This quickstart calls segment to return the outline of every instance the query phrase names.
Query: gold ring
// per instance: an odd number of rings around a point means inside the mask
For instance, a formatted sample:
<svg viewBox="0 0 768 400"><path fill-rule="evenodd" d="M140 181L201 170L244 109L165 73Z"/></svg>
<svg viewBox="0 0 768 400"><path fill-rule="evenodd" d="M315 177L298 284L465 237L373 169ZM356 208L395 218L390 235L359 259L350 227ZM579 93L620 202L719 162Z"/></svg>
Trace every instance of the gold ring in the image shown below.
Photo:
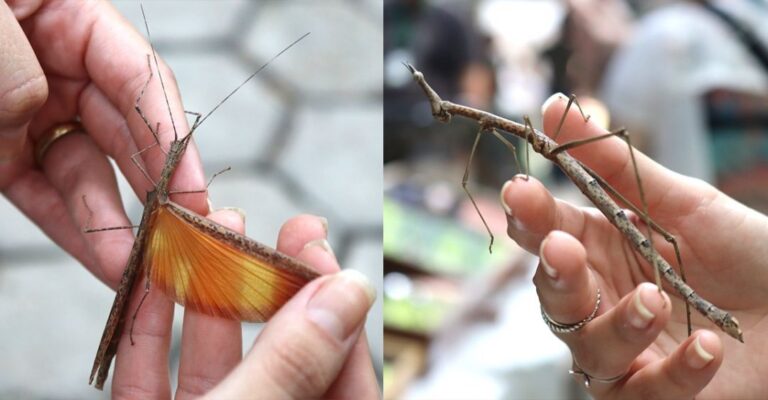
<svg viewBox="0 0 768 400"><path fill-rule="evenodd" d="M38 166L42 166L42 162L45 155L52 145L55 142L65 136L72 133L85 133L83 126L77 121L69 121L71 122L66 122L55 125L46 131L44 133L38 141L36 141L34 151L35 160Z"/></svg>

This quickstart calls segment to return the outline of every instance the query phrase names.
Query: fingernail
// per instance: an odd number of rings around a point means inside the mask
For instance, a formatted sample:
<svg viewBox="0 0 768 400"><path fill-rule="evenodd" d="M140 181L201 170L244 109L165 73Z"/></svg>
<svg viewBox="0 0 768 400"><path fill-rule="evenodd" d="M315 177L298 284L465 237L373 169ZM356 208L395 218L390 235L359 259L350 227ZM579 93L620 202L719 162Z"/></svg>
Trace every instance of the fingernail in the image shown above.
<svg viewBox="0 0 768 400"><path fill-rule="evenodd" d="M347 269L333 275L313 296L307 304L307 317L320 328L338 340L343 341L352 334L363 321L368 310L376 299L376 291L366 276L355 270Z"/></svg>
<svg viewBox="0 0 768 400"><path fill-rule="evenodd" d="M235 212L240 215L241 218L244 223L246 218L246 213L244 209L236 207L222 207L221 210L227 210Z"/></svg>
<svg viewBox="0 0 768 400"><path fill-rule="evenodd" d="M632 303L634 311L629 313L629 324L638 329L644 329L649 325L655 316L643 302L642 296L642 292L648 290L645 286L641 286L634 294Z"/></svg>
<svg viewBox="0 0 768 400"><path fill-rule="evenodd" d="M506 203L505 199L505 195L506 191L511 184L512 184L512 180L507 180L504 184L501 189L500 194L500 201L503 209L508 216L512 216L512 211L508 204Z"/></svg>
<svg viewBox="0 0 768 400"><path fill-rule="evenodd" d="M549 239L548 235L541 243L539 251L541 263L544 271L552 280L556 280L559 276L558 271L550 266L546 259L544 255L544 248Z"/></svg>
<svg viewBox="0 0 768 400"><path fill-rule="evenodd" d="M328 231L328 222L327 218L323 217L318 217L319 220L323 228L325 234L327 237Z"/></svg>
<svg viewBox="0 0 768 400"><path fill-rule="evenodd" d="M697 336L689 347L686 352L688 362L690 367L694 369L702 369L714 359L713 355L705 350L700 341L701 336Z"/></svg>
<svg viewBox="0 0 768 400"><path fill-rule="evenodd" d="M335 256L335 254L332 249L329 243L326 239L322 238L324 239L318 239L307 242L303 248L304 249L306 249L314 247L318 247L330 254Z"/></svg>
<svg viewBox="0 0 768 400"><path fill-rule="evenodd" d="M543 104L541 108L541 113L544 114L544 113L549 106L553 103L567 98L564 94L558 92L550 96Z"/></svg>
<svg viewBox="0 0 768 400"><path fill-rule="evenodd" d="M208 211L209 213L214 211L215 209L212 202L210 198L207 198Z"/></svg>

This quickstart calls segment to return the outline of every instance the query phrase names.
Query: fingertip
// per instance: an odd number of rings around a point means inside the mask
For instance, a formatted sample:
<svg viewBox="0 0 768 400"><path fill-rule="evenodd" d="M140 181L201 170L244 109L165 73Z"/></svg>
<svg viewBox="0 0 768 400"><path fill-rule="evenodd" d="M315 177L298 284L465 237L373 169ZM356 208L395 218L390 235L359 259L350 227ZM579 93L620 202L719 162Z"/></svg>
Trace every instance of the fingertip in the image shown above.
<svg viewBox="0 0 768 400"><path fill-rule="evenodd" d="M328 226L328 222L326 218L308 214L303 214L291 218L285 222L281 228L278 236L277 247L278 250L290 256L296 256L303 250L306 244L314 240L327 238Z"/></svg>
<svg viewBox="0 0 768 400"><path fill-rule="evenodd" d="M560 280L562 277L562 285L569 286L568 283L573 282L582 283L583 280L571 279L586 269L586 251L583 245L573 236L563 231L555 230L548 234L542 242L539 253L545 273L553 280Z"/></svg>
<svg viewBox="0 0 768 400"><path fill-rule="evenodd" d="M632 297L627 313L627 320L632 327L639 330L643 330L652 325L660 327L664 325L671 310L669 298L665 293L661 292L655 284L647 282L643 282L637 287Z"/></svg>
<svg viewBox="0 0 768 400"><path fill-rule="evenodd" d="M511 180L506 182L501 192L502 200L507 216L509 230L516 231L547 232L552 229L552 219L555 204L554 199L541 182L532 177L526 178L522 175L517 175ZM510 233L514 240L517 236Z"/></svg>
<svg viewBox="0 0 768 400"><path fill-rule="evenodd" d="M320 273L325 274L336 272L340 269L333 250L327 240L323 238L319 238L306 243L302 249L297 255L297 258L307 263Z"/></svg>
<svg viewBox="0 0 768 400"><path fill-rule="evenodd" d="M222 209L215 210L208 215L208 218L234 231L243 234L245 230L244 216L244 212L241 210L233 208L220 208Z"/></svg>
<svg viewBox="0 0 768 400"><path fill-rule="evenodd" d="M541 112L542 116L546 115L549 108L553 105L557 103L566 101L567 97L562 93L558 92L553 94L548 98L544 102L541 107Z"/></svg>
<svg viewBox="0 0 768 400"><path fill-rule="evenodd" d="M685 351L685 355L686 361L689 367L696 370L700 370L705 368L710 365L718 364L722 358L722 343L719 337L713 332L706 330L701 330L694 333L694 339L688 345Z"/></svg>

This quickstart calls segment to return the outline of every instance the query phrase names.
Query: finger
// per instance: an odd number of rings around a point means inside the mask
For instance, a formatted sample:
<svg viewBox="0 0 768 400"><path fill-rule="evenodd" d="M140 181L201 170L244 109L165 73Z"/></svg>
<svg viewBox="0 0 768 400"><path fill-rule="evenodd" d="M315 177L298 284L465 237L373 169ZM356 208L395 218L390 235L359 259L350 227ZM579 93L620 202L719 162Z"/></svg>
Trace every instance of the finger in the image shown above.
<svg viewBox="0 0 768 400"><path fill-rule="evenodd" d="M242 330L240 322L226 319L209 316L185 309L181 342L180 364L176 399L196 398L209 391L225 377L240 361L242 357ZM232 210L219 210L209 214L208 218L239 233L244 233L245 228L243 216Z"/></svg>
<svg viewBox="0 0 768 400"><path fill-rule="evenodd" d="M0 162L7 162L18 157L23 150L27 135L27 126L34 113L44 104L48 93L47 83L43 71L29 42L8 5L4 1L0 6L0 35L3 39L0 43L0 54L3 54L3 60L0 65Z"/></svg>
<svg viewBox="0 0 768 400"><path fill-rule="evenodd" d="M98 89L94 84L88 84L80 95L79 102L80 115L82 123L86 128L101 151L113 159L121 173L126 179L140 200L145 201L147 189L152 189L151 184L144 175L141 169L131 161L131 157L140 150L133 137L125 118L112 104L103 92ZM165 155L158 152L152 152L153 156L165 159ZM146 171L146 166L141 157L135 158Z"/></svg>
<svg viewBox="0 0 768 400"><path fill-rule="evenodd" d="M719 337L712 332L704 330L696 331L676 349L674 353L663 359L650 364L640 370L629 379L624 386L615 390L628 394L636 394L630 397L657 398L692 398L702 391L713 378L723 361L722 343Z"/></svg>
<svg viewBox="0 0 768 400"><path fill-rule="evenodd" d="M309 243L321 239L327 238L328 228L328 222L326 218L305 214L290 218L281 228L278 237L277 246L277 250L282 252L290 256L297 256L304 248ZM334 270L329 272L336 272Z"/></svg>
<svg viewBox="0 0 768 400"><path fill-rule="evenodd" d="M43 2L45 0L6 0L7 4L9 5L13 12L15 16L18 20L22 20L26 18L37 10Z"/></svg>
<svg viewBox="0 0 768 400"><path fill-rule="evenodd" d="M85 67L90 78L124 117L139 149L152 145L155 140L145 123L135 110L136 102L150 74L146 55L152 55L152 67L154 74L141 99L139 106L151 124L160 123L159 136L161 146L167 149L167 145L171 140L184 137L189 131L177 84L170 68L159 58L157 66L150 45L116 10L110 3L102 2L95 16L93 30L86 45ZM173 176L170 189L180 191L205 189L205 180L196 146L192 143L188 147L183 158ZM166 159L157 148L142 154L147 171L155 179L159 176ZM204 193L179 196L176 200L184 206L202 215L207 215L207 197ZM166 95L171 107L166 106ZM119 49L119 55L114 54L115 49ZM159 83L162 76L164 88Z"/></svg>
<svg viewBox="0 0 768 400"><path fill-rule="evenodd" d="M89 250L80 230L73 222L72 217L60 193L51 184L41 171L34 169L29 169L20 175L8 186L2 190L3 195L7 197L20 211L39 226L47 236L89 268L96 276L103 280L99 268L95 267L97 263L87 257Z"/></svg>
<svg viewBox="0 0 768 400"><path fill-rule="evenodd" d="M168 363L174 307L173 303L159 290L150 290L142 306L138 309L139 304L145 292L146 278L142 278L137 284L126 309L124 328L117 349L112 389L112 398L170 398L171 390Z"/></svg>
<svg viewBox="0 0 768 400"><path fill-rule="evenodd" d="M260 336L256 344L243 361L219 386L208 394L208 398L256 398L289 399L320 398L328 389L341 369L362 328L366 314L375 297L375 292L369 281L361 274L351 269L314 280L304 288L275 315Z"/></svg>
<svg viewBox="0 0 768 400"><path fill-rule="evenodd" d="M608 378L618 376L628 371L636 359L652 345L668 321L671 310L671 304L667 295L660 292L654 284L642 283L634 290L625 296L613 307L597 318L590 322L576 335L563 338L572 350L573 357L581 369L595 377Z"/></svg>
<svg viewBox="0 0 768 400"><path fill-rule="evenodd" d="M551 194L539 181L532 177L524 179L522 175L517 175L503 185L501 192L501 201L507 215L508 226L507 231L509 236L529 252L534 253L538 251L541 242L547 234L553 230L560 230L565 231L575 236L580 237L590 219L589 215L582 210L568 203L557 200Z"/></svg>
<svg viewBox="0 0 768 400"><path fill-rule="evenodd" d="M533 280L542 306L551 319L563 324L574 324L584 319L593 312L597 299L597 291L598 285L587 266L586 251L580 242L570 235L561 231L553 231L541 242L540 263ZM608 302L604 300L600 312L608 309Z"/></svg>
<svg viewBox="0 0 768 400"><path fill-rule="evenodd" d="M53 142L43 156L41 167L51 184L58 192L69 213L68 224L54 226L45 218L33 220L46 231L57 231L64 230L73 235L63 243L57 242L86 265L90 271L113 288L117 286L133 243L132 229L114 230L90 233L81 233L90 219L90 228L124 227L132 225L125 213L118 189L114 172L111 165L89 135L72 133ZM54 78L51 82L52 95L41 111L45 113L49 125L66 120L63 115L74 113L75 106L68 104L67 99L76 97L72 94L80 86ZM86 243L85 248L75 247L67 243L76 239Z"/></svg>
<svg viewBox="0 0 768 400"><path fill-rule="evenodd" d="M332 249L325 238L327 234L327 222L324 218L304 215L292 219L281 228L281 237L283 246L296 248L304 242L303 247L296 256L306 262L319 272L325 274L337 272L340 268ZM365 333L363 330L341 370L334 382L323 396L325 398L375 398L379 397L378 385L372 363Z"/></svg>
<svg viewBox="0 0 768 400"><path fill-rule="evenodd" d="M559 337L569 346L579 367L591 375L606 378L619 375L627 371L633 360L651 344L665 324L670 314L669 299L664 295L660 295L657 288L649 283L644 283L613 306L614 301L604 289L601 298L601 303L595 318L575 332L558 333ZM544 310L553 320L563 324L575 324L585 319L595 311L598 284L586 264L586 251L579 241L563 232L553 231L542 243L540 267L533 279Z"/></svg>
<svg viewBox="0 0 768 400"><path fill-rule="evenodd" d="M154 143L155 139L143 121L134 110L135 104L150 74L146 56L152 54L149 44L115 9L110 3L102 2L76 2L70 7L59 7L54 10L48 8L54 3L46 3L38 14L46 14L46 22L30 32L30 42L39 49L38 56L45 70L73 80L90 81L101 91L123 118L111 121L110 129L103 131L95 129L92 133L101 147L107 149L112 138L109 134L120 130L120 125L126 123L138 149L142 149ZM160 59L160 65L173 119L170 118L157 70L140 103L151 125L161 122L159 134L161 145L167 147L170 140L187 134L188 128L177 86L171 72ZM172 178L171 190L199 190L205 187L204 177L195 145L191 144ZM165 161L163 153L156 148L141 154L149 175L157 179ZM178 203L202 215L207 215L207 200L204 193L179 196ZM142 195L153 188L149 182L143 181L133 188ZM57 37L61 46L44 46L51 37Z"/></svg>
<svg viewBox="0 0 768 400"><path fill-rule="evenodd" d="M378 383L372 363L366 334L363 330L358 339L341 371L334 382L323 397L331 399L375 399L381 397Z"/></svg>
<svg viewBox="0 0 768 400"><path fill-rule="evenodd" d="M612 137L573 148L567 151L594 170L616 189L635 204L641 204L634 169L626 142L618 137ZM674 188L680 185L682 177L661 166L635 149L634 153L639 174L645 183L644 189L646 201L651 207L656 204ZM574 104L568 111L557 140L561 144L576 140L594 137L608 132L591 121L587 122ZM542 105L544 130L550 136L554 136L567 105L568 100L563 94L555 94Z"/></svg>

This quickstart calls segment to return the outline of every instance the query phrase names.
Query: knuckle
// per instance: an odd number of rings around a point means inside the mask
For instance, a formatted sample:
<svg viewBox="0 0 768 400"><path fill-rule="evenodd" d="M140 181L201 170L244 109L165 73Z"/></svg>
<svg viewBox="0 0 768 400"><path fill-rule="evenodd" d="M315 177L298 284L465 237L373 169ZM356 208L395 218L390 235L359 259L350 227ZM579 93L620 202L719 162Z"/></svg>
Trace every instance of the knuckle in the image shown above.
<svg viewBox="0 0 768 400"><path fill-rule="evenodd" d="M180 373L178 380L178 385L176 393L176 399L187 399L198 398L209 391L218 383L219 379L201 374L197 373Z"/></svg>
<svg viewBox="0 0 768 400"><path fill-rule="evenodd" d="M272 380L280 387L285 388L293 394L302 397L319 393L330 385L330 379L326 376L324 367L317 352L313 352L309 347L293 341L288 342L274 348L274 355L268 364L267 373L271 375Z"/></svg>
<svg viewBox="0 0 768 400"><path fill-rule="evenodd" d="M139 381L132 381L122 382L113 385L111 396L114 399L140 399L157 398L158 394L152 389L144 385Z"/></svg>
<svg viewBox="0 0 768 400"><path fill-rule="evenodd" d="M41 72L25 79L20 83L0 92L0 117L3 125L15 125L27 122L31 117L46 102L48 95L48 85L45 77Z"/></svg>

